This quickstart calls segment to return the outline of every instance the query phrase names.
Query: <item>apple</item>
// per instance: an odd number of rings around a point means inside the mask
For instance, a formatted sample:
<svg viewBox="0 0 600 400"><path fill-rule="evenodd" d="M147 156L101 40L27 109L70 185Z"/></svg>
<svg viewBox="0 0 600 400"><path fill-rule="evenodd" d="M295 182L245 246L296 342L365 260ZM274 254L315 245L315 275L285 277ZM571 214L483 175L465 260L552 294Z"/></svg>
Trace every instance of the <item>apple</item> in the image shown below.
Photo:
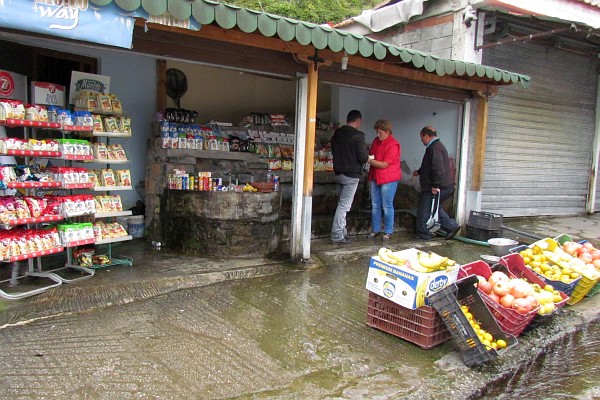
<svg viewBox="0 0 600 400"><path fill-rule="evenodd" d="M594 260L600 259L600 250L596 249L595 249L590 252Z"/></svg>
<svg viewBox="0 0 600 400"><path fill-rule="evenodd" d="M519 313L524 315L530 312L531 310L531 302L524 298L519 298L514 300L511 307Z"/></svg>
<svg viewBox="0 0 600 400"><path fill-rule="evenodd" d="M507 281L505 281L499 280L501 281L496 281L493 285L493 292L500 297L501 297L509 293L510 289Z"/></svg>
<svg viewBox="0 0 600 400"><path fill-rule="evenodd" d="M497 294L492 291L488 296L491 300L499 304L500 298Z"/></svg>
<svg viewBox="0 0 600 400"><path fill-rule="evenodd" d="M484 280L479 282L478 287L481 291L487 294L490 294L492 291L492 284L487 281Z"/></svg>
<svg viewBox="0 0 600 400"><path fill-rule="evenodd" d="M498 281L507 281L510 279L509 278L504 272L498 271L494 271L487 280L493 285Z"/></svg>
<svg viewBox="0 0 600 400"><path fill-rule="evenodd" d="M506 308L512 308L512 305L515 299L510 293L508 293L501 297L500 296L500 300L499 304Z"/></svg>
<svg viewBox="0 0 600 400"><path fill-rule="evenodd" d="M579 254L579 258L587 264L592 263L594 259L592 254L588 252L584 253Z"/></svg>

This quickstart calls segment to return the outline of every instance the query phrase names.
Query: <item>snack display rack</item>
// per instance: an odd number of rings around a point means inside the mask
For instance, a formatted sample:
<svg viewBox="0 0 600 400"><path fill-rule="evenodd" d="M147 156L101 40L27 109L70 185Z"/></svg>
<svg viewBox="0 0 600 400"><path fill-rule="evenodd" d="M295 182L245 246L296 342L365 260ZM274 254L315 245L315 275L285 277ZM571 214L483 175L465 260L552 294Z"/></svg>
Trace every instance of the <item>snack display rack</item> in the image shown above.
<svg viewBox="0 0 600 400"><path fill-rule="evenodd" d="M95 274L93 270L77 266L73 267L75 273L68 274L64 273L67 266L51 270L42 270L42 258L65 251L65 245L54 248L11 256L1 262L12 263L11 277L0 282L0 297L11 300L15 300L35 295L55 287L59 286L63 283L68 283L90 278ZM0 125L15 128L24 128L24 137L28 139L30 130L46 129L66 132L73 130L81 130L85 127L61 127L60 123L50 122L8 119L0 121ZM6 189L22 189L26 191L52 189L66 189L61 182L47 182L26 181L22 182L6 182ZM7 150L1 154L26 158L26 162L33 157L42 158L69 159L59 151L31 150ZM65 218L61 215L53 215L30 218L23 218L12 220L7 224L3 224L6 229L18 226L37 226L43 223L56 222ZM27 260L27 269L24 274L19 271L19 263Z"/></svg>

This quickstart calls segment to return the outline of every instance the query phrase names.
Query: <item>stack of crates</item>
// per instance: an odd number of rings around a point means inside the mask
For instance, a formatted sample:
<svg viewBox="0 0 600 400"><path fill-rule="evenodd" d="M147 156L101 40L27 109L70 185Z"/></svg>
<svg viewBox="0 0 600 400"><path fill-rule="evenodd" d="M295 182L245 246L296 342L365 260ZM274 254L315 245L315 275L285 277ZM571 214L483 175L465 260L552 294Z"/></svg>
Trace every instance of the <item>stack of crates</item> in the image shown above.
<svg viewBox="0 0 600 400"><path fill-rule="evenodd" d="M486 241L492 238L497 238L502 237L503 233L502 224L503 215L478 211L471 211L467 225L467 237L474 240L482 241Z"/></svg>
<svg viewBox="0 0 600 400"><path fill-rule="evenodd" d="M408 341L424 349L428 349L438 345L450 339L451 335L443 321L434 308L429 306L424 306L413 310L401 306L373 292L369 292L368 307L368 325L372 327Z"/></svg>

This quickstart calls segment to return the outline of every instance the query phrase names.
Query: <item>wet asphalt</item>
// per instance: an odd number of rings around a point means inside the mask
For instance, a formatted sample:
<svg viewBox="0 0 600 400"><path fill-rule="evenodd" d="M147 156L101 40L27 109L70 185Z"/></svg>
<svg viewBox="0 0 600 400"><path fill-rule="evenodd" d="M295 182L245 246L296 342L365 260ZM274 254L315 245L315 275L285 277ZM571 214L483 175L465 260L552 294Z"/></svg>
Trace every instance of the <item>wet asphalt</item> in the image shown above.
<svg viewBox="0 0 600 400"><path fill-rule="evenodd" d="M581 342L588 344L585 374L573 366L574 374L554 377L557 398L563 395L564 380L577 384L565 394L588 399L600 390L588 377L598 376L598 342L580 338L598 338L597 327L599 295L569 307L551 321L519 339L519 345L507 352L502 358L482 368L467 369L450 341L428 350L366 326L367 294L365 283L369 259L383 243L356 237L351 246L330 245L327 239L313 240L311 262L296 264L273 260L219 260L179 255L166 249L156 250L140 239L116 249L134 259L134 265L99 269L93 278L68 284L22 300L0 303L0 389L6 399L137 399L263 399L407 399L485 398L485 387L506 384L506 374L519 374L540 362L561 364L581 351ZM568 233L574 238L600 242L600 219L594 215L504 222L521 231L544 237ZM415 242L401 232L386 245L395 249L418 247L452 257L462 264L479 259L479 254L489 254L489 248L456 240L450 241ZM508 231L506 235L527 243L533 239ZM521 398L555 398L551 395L536 397L521 393Z"/></svg>

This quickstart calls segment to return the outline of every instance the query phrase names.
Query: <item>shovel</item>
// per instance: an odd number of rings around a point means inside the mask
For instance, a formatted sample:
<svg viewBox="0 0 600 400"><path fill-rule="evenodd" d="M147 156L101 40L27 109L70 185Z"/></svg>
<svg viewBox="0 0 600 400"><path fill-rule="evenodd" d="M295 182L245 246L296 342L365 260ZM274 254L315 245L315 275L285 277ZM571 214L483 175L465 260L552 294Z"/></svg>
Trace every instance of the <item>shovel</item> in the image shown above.
<svg viewBox="0 0 600 400"><path fill-rule="evenodd" d="M428 221L426 222L426 226L430 233L434 233L440 229L441 225L439 222L438 214L439 210L439 193L432 196L432 202L430 214Z"/></svg>

